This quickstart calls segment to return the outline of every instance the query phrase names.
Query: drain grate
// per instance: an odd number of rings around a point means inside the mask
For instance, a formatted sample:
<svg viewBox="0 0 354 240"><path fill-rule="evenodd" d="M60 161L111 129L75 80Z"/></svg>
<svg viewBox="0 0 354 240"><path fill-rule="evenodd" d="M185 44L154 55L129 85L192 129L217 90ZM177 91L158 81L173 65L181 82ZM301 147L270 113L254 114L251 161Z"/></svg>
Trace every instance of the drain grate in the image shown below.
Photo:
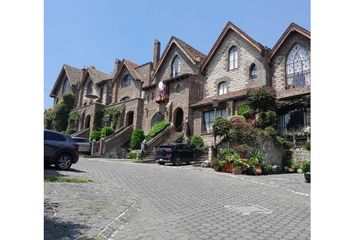
<svg viewBox="0 0 354 240"><path fill-rule="evenodd" d="M234 211L243 215L251 215L249 214L254 213L271 214L272 212L272 211L268 209L255 205L245 206L229 205L225 205L224 207L232 211Z"/></svg>

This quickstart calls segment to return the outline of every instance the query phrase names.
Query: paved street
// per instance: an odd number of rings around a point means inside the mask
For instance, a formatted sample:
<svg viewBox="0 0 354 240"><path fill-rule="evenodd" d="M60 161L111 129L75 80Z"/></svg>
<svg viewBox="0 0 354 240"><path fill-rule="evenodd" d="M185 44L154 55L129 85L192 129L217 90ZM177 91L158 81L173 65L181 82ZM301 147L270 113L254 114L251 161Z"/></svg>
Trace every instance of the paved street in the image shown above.
<svg viewBox="0 0 354 240"><path fill-rule="evenodd" d="M80 159L79 163L73 166L73 171L58 172L53 169L46 169L44 174L63 174L72 176L85 177L92 179L94 183L79 184L75 183L45 183L45 193L46 239L103 239L107 238L116 239L257 239L310 239L310 184L306 184L302 174L286 174L263 176L249 176L218 173L211 169L183 166L179 167L169 166L160 166L156 164L139 164L114 160L86 159ZM55 223L61 223L61 229ZM61 234L56 233L55 227Z"/></svg>

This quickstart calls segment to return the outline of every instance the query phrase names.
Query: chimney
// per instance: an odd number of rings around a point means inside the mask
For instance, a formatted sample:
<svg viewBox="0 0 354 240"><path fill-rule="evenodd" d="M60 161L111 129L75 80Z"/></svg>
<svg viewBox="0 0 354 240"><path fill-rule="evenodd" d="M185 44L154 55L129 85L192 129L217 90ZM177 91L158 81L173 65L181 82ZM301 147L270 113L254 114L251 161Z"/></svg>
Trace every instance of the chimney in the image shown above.
<svg viewBox="0 0 354 240"><path fill-rule="evenodd" d="M158 64L160 59L160 42L156 39L155 38L154 45L153 60L153 70L156 70Z"/></svg>
<svg viewBox="0 0 354 240"><path fill-rule="evenodd" d="M119 69L120 66L122 62L120 59L116 59L115 61L114 72L113 70L113 75L115 75Z"/></svg>

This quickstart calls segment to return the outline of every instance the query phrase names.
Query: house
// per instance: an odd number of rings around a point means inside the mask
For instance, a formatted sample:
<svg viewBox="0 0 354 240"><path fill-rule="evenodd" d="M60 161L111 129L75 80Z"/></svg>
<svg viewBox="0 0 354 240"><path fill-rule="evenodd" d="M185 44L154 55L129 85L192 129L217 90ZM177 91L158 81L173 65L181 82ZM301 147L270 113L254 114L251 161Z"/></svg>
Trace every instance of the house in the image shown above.
<svg viewBox="0 0 354 240"><path fill-rule="evenodd" d="M278 129L279 133L300 132L308 131L310 111L309 101L311 80L310 47L310 32L294 23L290 24L272 49L264 46L231 22L228 22L222 31L207 55L201 52L175 36L171 37L164 50L160 56L160 42L155 40L153 46L153 58L151 62L140 65L127 59L116 60L113 75L104 73L92 67L84 68L80 70L65 64L59 74L50 96L54 98L55 105L65 92L72 92L76 97L74 110L80 115L76 125L77 135L88 136L93 129L96 112L120 108L122 120L120 125L116 127L117 131L112 139L120 139L124 135L129 141L129 131L124 131L124 128L142 128L146 133L153 124L161 120L166 120L172 123L171 133L161 137L160 144L176 133L182 134L184 120L188 117L192 134L202 136L206 145L213 146L212 125L216 116L226 117L234 115L238 106L245 101L247 90L258 87L267 87L275 91L276 97L282 104L281 110L278 120Z"/></svg>

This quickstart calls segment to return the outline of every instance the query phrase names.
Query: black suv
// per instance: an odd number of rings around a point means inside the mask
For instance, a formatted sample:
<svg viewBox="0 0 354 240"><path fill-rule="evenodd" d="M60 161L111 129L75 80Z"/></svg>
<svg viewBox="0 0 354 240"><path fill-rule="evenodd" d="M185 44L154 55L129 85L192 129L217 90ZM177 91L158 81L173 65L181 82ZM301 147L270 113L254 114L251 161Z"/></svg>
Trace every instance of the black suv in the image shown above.
<svg viewBox="0 0 354 240"><path fill-rule="evenodd" d="M73 163L77 163L79 158L78 151L78 144L68 135L64 134L51 130L44 130L44 165L47 166L54 164L57 169L62 170L66 170L70 168Z"/></svg>
<svg viewBox="0 0 354 240"><path fill-rule="evenodd" d="M155 157L158 163L162 165L166 163L173 163L173 165L177 165L178 167L182 163L190 164L188 163L195 160L195 152L192 146L188 144L172 144L174 145L169 145L161 146L156 150Z"/></svg>

